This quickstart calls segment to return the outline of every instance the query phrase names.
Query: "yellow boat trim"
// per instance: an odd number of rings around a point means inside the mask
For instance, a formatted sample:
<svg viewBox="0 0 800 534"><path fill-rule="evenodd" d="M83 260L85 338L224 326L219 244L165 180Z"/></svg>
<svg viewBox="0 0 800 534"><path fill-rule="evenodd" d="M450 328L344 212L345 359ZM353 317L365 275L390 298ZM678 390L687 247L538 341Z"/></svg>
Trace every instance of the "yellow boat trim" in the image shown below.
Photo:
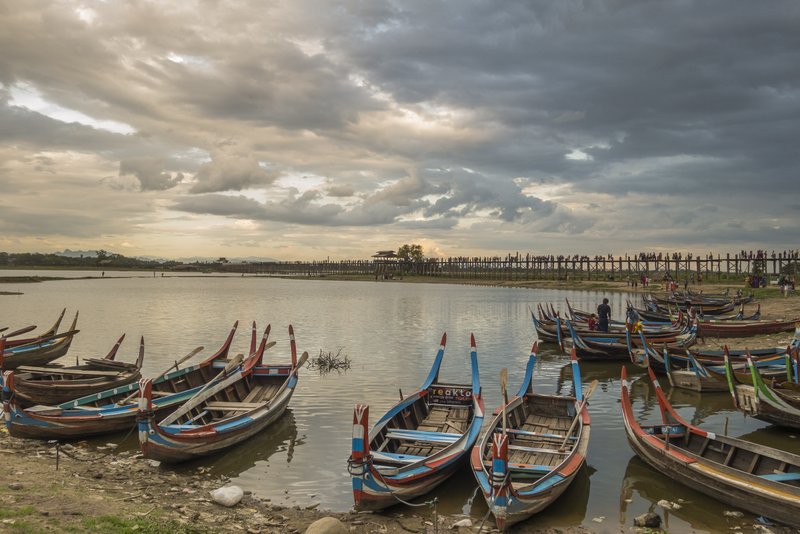
<svg viewBox="0 0 800 534"><path fill-rule="evenodd" d="M764 492L768 493L798 502L800 502L800 497L796 494L775 489L771 487L754 482L746 481L740 478L733 477L719 470L699 462L694 462L690 467L730 482L745 488L758 488Z"/></svg>

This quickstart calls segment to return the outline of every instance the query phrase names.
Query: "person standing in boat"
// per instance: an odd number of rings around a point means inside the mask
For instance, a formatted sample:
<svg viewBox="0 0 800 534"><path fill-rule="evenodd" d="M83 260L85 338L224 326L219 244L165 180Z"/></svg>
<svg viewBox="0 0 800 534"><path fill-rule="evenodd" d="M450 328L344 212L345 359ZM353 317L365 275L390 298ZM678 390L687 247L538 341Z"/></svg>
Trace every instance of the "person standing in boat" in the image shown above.
<svg viewBox="0 0 800 534"><path fill-rule="evenodd" d="M604 332L608 332L609 328L609 324L611 309L608 303L609 302L607 298L603 298L602 304L600 304L597 309L598 321L598 330Z"/></svg>

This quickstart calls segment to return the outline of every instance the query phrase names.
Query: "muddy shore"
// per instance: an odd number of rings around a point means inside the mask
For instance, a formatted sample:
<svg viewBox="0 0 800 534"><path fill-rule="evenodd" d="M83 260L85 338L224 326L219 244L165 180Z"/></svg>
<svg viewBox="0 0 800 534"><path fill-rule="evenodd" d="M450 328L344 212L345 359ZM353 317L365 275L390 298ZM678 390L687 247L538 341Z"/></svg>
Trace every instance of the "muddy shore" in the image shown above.
<svg viewBox="0 0 800 534"><path fill-rule="evenodd" d="M0 532L140 532L177 534L196 532L303 533L314 521L326 517L336 517L348 531L358 533L390 533L477 532L477 525L450 529L461 517L434 516L431 510L397 507L381 514L359 513L333 513L313 508L285 507L247 493L238 505L228 508L214 503L208 492L228 484L228 480L210 475L205 468L181 474L141 457L137 452L116 452L114 443L99 447L81 441L62 445L58 452L54 443L11 438L3 425L0 435ZM584 283L477 281L467 280L467 284L518 287L568 288L573 290L632 291L625 283L589 282ZM800 317L800 298L795 294L785 298L768 289L758 292L764 318ZM733 347L782 345L790 338L790 333L754 338L723 340ZM572 534L590 532L584 528L564 528L541 532ZM707 292L715 292L731 285L710 285L703 288ZM721 346L722 340L708 339L704 342L710 346ZM484 532L490 532L493 523L489 517L484 526ZM417 282L434 280L409 279L390 283ZM525 532L537 532L534 525L529 525Z"/></svg>

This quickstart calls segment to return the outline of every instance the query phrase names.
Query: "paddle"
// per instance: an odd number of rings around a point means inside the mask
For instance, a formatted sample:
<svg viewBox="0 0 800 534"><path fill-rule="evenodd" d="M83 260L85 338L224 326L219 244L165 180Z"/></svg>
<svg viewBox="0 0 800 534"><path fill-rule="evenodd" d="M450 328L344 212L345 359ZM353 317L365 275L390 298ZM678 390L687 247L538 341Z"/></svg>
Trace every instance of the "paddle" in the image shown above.
<svg viewBox="0 0 800 534"><path fill-rule="evenodd" d="M507 397L507 389L508 372L507 368L502 368L500 372L500 384L504 402L502 410L502 432L504 436L507 434L507 413L506 406L508 402Z"/></svg>
<svg viewBox="0 0 800 534"><path fill-rule="evenodd" d="M220 372L220 373L210 380L198 391L192 395L192 397L183 404L160 423L162 425L172 424L199 404L205 400L201 396L205 390L212 386L219 386L218 380L224 376L230 371L241 364L244 359L244 355L240 353L230 360ZM222 384L221 390L224 386Z"/></svg>
<svg viewBox="0 0 800 534"><path fill-rule="evenodd" d="M201 346L196 348L186 355L179 360L175 361L174 365L169 367L159 375L153 379L153 381L157 380L164 376L173 369L177 370L181 364L188 360L204 349L205 347ZM139 394L138 387L132 394L117 402L119 405L125 404L134 398Z"/></svg>
<svg viewBox="0 0 800 534"><path fill-rule="evenodd" d="M559 452L564 450L574 428L577 423L582 412L586 404L598 385L598 380L594 379L591 383L584 397L579 405L576 415L573 420L565 436L564 440L559 448Z"/></svg>
<svg viewBox="0 0 800 534"><path fill-rule="evenodd" d="M219 374L212 379L203 386L193 397L197 397L204 391L212 384L214 383L220 378L242 363L244 359L244 354L238 354L228 362Z"/></svg>
<svg viewBox="0 0 800 534"><path fill-rule="evenodd" d="M11 332L3 335L3 337L8 338L23 334L31 331L35 329L37 325L31 325ZM4 330L7 329L6 327Z"/></svg>
<svg viewBox="0 0 800 534"><path fill-rule="evenodd" d="M303 366L308 359L309 357L307 351L302 354L294 368L299 368ZM272 342L272 344L267 346L271 346L275 344L275 342Z"/></svg>
<svg viewBox="0 0 800 534"><path fill-rule="evenodd" d="M297 362L292 368L293 372L294 372L300 368L305 364L309 357L307 351L305 351L300 357ZM267 401L267 406L271 405L274 399L276 399L287 387L289 383L288 380L283 382L279 389L275 393L270 400Z"/></svg>

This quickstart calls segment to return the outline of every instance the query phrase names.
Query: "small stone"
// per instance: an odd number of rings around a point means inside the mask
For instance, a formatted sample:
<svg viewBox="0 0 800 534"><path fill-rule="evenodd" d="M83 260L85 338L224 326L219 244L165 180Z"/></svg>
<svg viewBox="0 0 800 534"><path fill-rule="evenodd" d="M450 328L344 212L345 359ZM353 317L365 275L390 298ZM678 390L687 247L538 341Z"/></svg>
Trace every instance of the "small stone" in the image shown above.
<svg viewBox="0 0 800 534"><path fill-rule="evenodd" d="M7 485L8 488L12 490L20 490L24 488L23 484L18 482L14 482Z"/></svg>
<svg viewBox="0 0 800 534"><path fill-rule="evenodd" d="M592 521L598 523L602 523L605 519L605 517L604 516L600 516L592 519Z"/></svg>
<svg viewBox="0 0 800 534"><path fill-rule="evenodd" d="M314 522L306 529L305 534L349 534L349 531L345 525L336 518L330 517L325 517Z"/></svg>
<svg viewBox="0 0 800 534"><path fill-rule="evenodd" d="M662 499L663 500L657 501L657 505L663 508L668 510L672 510L672 509L676 510L681 508L681 505L679 504Z"/></svg>
<svg viewBox="0 0 800 534"><path fill-rule="evenodd" d="M659 528L661 524L661 517L657 514L653 512L648 512L637 516L634 520L634 524L636 527L655 528Z"/></svg>
<svg viewBox="0 0 800 534"><path fill-rule="evenodd" d="M211 491L210 494L213 500L218 504L228 507L234 506L240 502L244 494L242 489L238 486L227 486Z"/></svg>

